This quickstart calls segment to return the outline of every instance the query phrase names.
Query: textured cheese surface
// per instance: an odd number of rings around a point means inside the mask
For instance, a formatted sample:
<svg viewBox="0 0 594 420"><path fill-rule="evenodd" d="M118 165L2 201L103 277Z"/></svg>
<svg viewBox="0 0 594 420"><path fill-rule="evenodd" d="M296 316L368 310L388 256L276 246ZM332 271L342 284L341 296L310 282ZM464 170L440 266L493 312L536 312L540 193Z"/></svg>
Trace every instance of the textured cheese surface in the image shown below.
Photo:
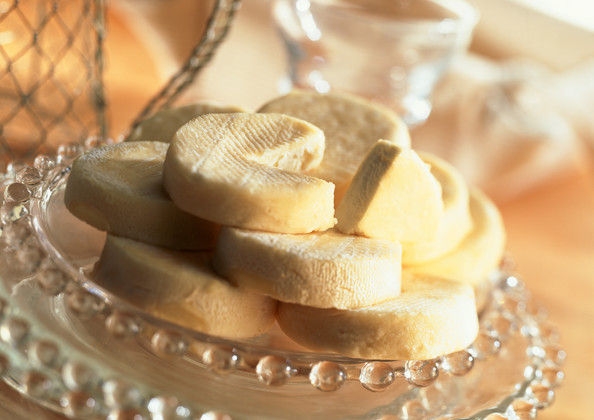
<svg viewBox="0 0 594 420"><path fill-rule="evenodd" d="M273 112L287 114L310 122L323 130L326 137L326 150L321 164L310 172L314 176L333 182L336 186L335 198L338 205L362 160L377 140L385 139L404 147L410 147L410 137L406 125L390 110L382 106L351 95L340 93L321 94L309 91L297 91L272 100L261 107L258 112Z"/></svg>
<svg viewBox="0 0 594 420"><path fill-rule="evenodd" d="M478 332L478 322L473 292L470 286L434 277L424 276L415 276L405 273L402 278L402 293L397 297L380 304L354 310L323 309L294 304L279 303L277 319L282 330L296 342L313 350L328 352L336 352L347 356L376 359L423 360L464 349L474 341Z"/></svg>
<svg viewBox="0 0 594 420"><path fill-rule="evenodd" d="M242 108L234 106L230 106L207 102L200 102L179 107L161 110L152 116L142 121L128 136L125 141L156 141L168 143L172 140L174 134L181 126L190 120L198 116L211 113L245 112Z"/></svg>
<svg viewBox="0 0 594 420"><path fill-rule="evenodd" d="M268 231L303 233L331 228L334 224L333 184L303 173L318 165L324 153L324 133L316 127L304 121L278 114L231 113L227 114L208 114L192 120L177 131L168 151L164 166L164 184L173 201L182 209L205 219L226 225Z"/></svg>
<svg viewBox="0 0 594 420"><path fill-rule="evenodd" d="M302 235L283 234L260 232L224 227L221 232L213 261L214 268L220 275L241 286L270 296L278 300L320 307L353 308L380 302L399 295L401 268L400 259L401 249L399 244L380 240L344 235L332 230Z"/></svg>
<svg viewBox="0 0 594 420"><path fill-rule="evenodd" d="M122 298L154 315L205 333L228 337L243 337L259 335L273 325L276 302L268 297L237 288L215 274L210 267L211 253L175 251L152 246L128 239L108 235L103 252L93 271L92 276L97 283Z"/></svg>
<svg viewBox="0 0 594 420"><path fill-rule="evenodd" d="M157 245L179 249L213 249L219 225L196 217L179 209L169 198L162 185L162 175L163 165L168 145L157 142L135 142L114 144L91 150L74 160L65 191L65 205L74 215L98 229L114 234Z"/></svg>
<svg viewBox="0 0 594 420"><path fill-rule="evenodd" d="M91 276L102 287L155 316L209 334L231 338L252 337L266 332L276 320L288 337L308 349L370 359L430 359L468 347L478 332L476 293L499 262L505 246L505 231L497 208L480 191L470 191L459 173L443 160L428 154L418 155L411 147L407 127L392 111L354 96L297 91L266 103L256 114L236 108L203 103L162 111L141 123L125 142L91 151L75 160L65 194L66 207L77 217L108 233L106 243Z"/></svg>

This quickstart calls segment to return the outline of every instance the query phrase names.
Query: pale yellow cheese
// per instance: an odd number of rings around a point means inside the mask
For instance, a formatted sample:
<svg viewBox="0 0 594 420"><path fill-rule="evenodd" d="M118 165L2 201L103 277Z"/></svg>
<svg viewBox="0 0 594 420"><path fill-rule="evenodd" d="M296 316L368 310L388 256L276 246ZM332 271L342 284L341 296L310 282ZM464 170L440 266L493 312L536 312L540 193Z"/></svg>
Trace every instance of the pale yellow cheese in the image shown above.
<svg viewBox="0 0 594 420"><path fill-rule="evenodd" d="M177 249L205 250L214 248L219 225L194 216L179 209L169 198L162 185L162 176L163 164L168 146L166 143L149 142L118 143L91 150L74 161L67 183L64 201L69 211L77 217L100 230L152 244Z"/></svg>
<svg viewBox="0 0 594 420"><path fill-rule="evenodd" d="M440 276L456 281L470 284L476 287L480 287L488 280L488 276L498 267L504 255L506 238L505 229L501 216L497 208L488 197L478 190L474 189L470 194L470 212L473 223L472 229L455 249L440 257L420 264L407 264L404 270L416 273Z"/></svg>
<svg viewBox="0 0 594 420"><path fill-rule="evenodd" d="M431 172L441 186L443 206L444 208L435 237L429 241L402 242L403 254L402 258L403 264L419 264L434 259L451 251L457 247L472 228L472 220L469 207L469 189L461 173L444 160L434 155L426 153L419 153L419 155L430 167Z"/></svg>
<svg viewBox="0 0 594 420"><path fill-rule="evenodd" d="M345 233L402 242L432 241L437 233L443 212L442 194L440 185L431 173L428 165L410 148L402 148L388 141L379 140L370 151L361 164L336 212L338 221L337 229Z"/></svg>
<svg viewBox="0 0 594 420"><path fill-rule="evenodd" d="M108 235L104 249L91 275L97 284L132 304L156 316L205 333L232 338L253 336L262 334L273 325L276 306L276 302L268 297L237 288L215 274L210 267L211 254L203 252L186 252L170 250L152 246L128 239Z"/></svg>
<svg viewBox="0 0 594 420"><path fill-rule="evenodd" d="M393 111L382 105L371 102L360 97L344 93L335 93L321 94L313 91L295 90L289 94L273 99L261 107L258 112L287 114L310 122L324 131L326 138L326 150L321 164L311 170L310 174L336 184L335 199L336 206L340 202L363 158L378 139L385 139L404 147L410 147L410 138L407 126Z"/></svg>
<svg viewBox="0 0 594 420"><path fill-rule="evenodd" d="M124 141L157 141L169 143L177 130L185 123L198 116L211 113L246 112L244 109L236 106L223 105L211 102L199 102L177 107L164 109L159 111L150 117L143 120L130 132Z"/></svg>
<svg viewBox="0 0 594 420"><path fill-rule="evenodd" d="M420 360L429 359L464 349L474 341L478 332L478 322L472 286L429 276L415 276L407 274L402 276L402 293L397 297L380 304L352 310L323 309L294 304L279 303L277 321L282 330L297 343L316 351L333 352L352 357L374 359Z"/></svg>
<svg viewBox="0 0 594 420"><path fill-rule="evenodd" d="M221 232L213 261L214 270L233 283L250 290L270 296L274 299L320 307L351 308L373 304L392 298L400 293L401 266L400 261L401 248L399 244L387 241L344 235L332 230L316 233L298 235L261 232L225 227Z"/></svg>
<svg viewBox="0 0 594 420"><path fill-rule="evenodd" d="M176 132L165 159L163 180L166 189L177 206L199 217L226 225L267 231L301 233L327 229L335 225L333 200L334 184L302 173L320 164L324 151L324 136L321 130L305 121L279 114L228 113L224 114L209 114L192 119Z"/></svg>

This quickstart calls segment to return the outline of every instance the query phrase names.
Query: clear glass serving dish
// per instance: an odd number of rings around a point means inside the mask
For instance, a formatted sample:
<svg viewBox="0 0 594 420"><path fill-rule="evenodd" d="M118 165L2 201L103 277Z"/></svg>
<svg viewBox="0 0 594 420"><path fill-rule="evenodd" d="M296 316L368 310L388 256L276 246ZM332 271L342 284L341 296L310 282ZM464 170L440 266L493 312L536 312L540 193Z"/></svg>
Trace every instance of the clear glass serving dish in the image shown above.
<svg viewBox="0 0 594 420"><path fill-rule="evenodd" d="M30 166L10 165L0 177L1 206L0 267L0 371L5 382L36 403L73 418L162 419L324 418L373 419L533 418L553 402L556 388L562 383L565 352L559 347L557 332L507 263L494 275L487 305L480 315L481 331L476 341L463 351L424 361L362 360L298 350L276 329L264 336L238 342L206 335L154 317L132 306L92 282L84 273L97 260L105 236L69 214L62 202L71 160L85 149L80 146L61 146L56 156L38 156ZM86 147L97 147L91 140Z"/></svg>

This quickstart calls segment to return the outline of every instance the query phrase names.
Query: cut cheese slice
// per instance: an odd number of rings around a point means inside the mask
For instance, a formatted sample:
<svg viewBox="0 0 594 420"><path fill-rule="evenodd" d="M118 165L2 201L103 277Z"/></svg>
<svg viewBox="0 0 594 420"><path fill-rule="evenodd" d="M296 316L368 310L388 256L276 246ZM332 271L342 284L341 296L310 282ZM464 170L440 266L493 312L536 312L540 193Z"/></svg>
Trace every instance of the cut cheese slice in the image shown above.
<svg viewBox="0 0 594 420"><path fill-rule="evenodd" d="M474 341L478 332L478 322L472 286L462 284L430 276L414 276L407 274L402 276L402 292L400 296L377 305L351 310L323 309L280 302L277 314L277 320L280 327L291 339L304 346L316 351L333 352L352 357L374 359L417 360L429 359L464 349Z"/></svg>
<svg viewBox="0 0 594 420"><path fill-rule="evenodd" d="M433 260L418 264L409 264L404 268L408 271L421 274L436 275L456 281L479 287L487 280L490 273L497 269L504 255L506 238L504 225L499 211L486 195L475 189L470 192L470 212L473 224L473 228L465 237L458 247L446 254Z"/></svg>
<svg viewBox="0 0 594 420"><path fill-rule="evenodd" d="M399 243L345 235L331 230L319 233L297 235L260 232L224 227L221 232L213 261L214 270L234 284L283 301L298 303L319 307L351 308L365 306L395 297L400 293L401 266L400 261L401 249Z"/></svg>
<svg viewBox="0 0 594 420"><path fill-rule="evenodd" d="M273 232L301 233L327 229L335 225L333 199L334 184L301 173L318 165L324 152L324 136L322 131L310 123L280 114L263 114L231 113L227 114L209 114L193 119L177 131L168 151L164 166L164 184L173 201L181 208L199 217L226 225Z"/></svg>
<svg viewBox="0 0 594 420"><path fill-rule="evenodd" d="M402 148L388 141L378 140L361 164L336 212L338 221L337 229L345 233L402 242L429 241L435 239L443 212L442 194L440 185L431 173L428 165L410 148Z"/></svg>
<svg viewBox="0 0 594 420"><path fill-rule="evenodd" d="M74 161L65 191L65 205L72 214L96 228L117 235L156 245L177 249L205 250L214 248L219 228L217 224L198 218L179 209L169 198L162 185L162 175L163 165L168 145L163 143L149 141L145 142L119 143L92 150L82 155Z"/></svg>
<svg viewBox="0 0 594 420"><path fill-rule="evenodd" d="M402 260L403 264L420 264L444 255L457 247L472 228L472 219L469 208L469 189L461 173L448 163L434 155L426 153L419 153L424 162L430 165L431 172L441 186L443 206L444 210L434 239L429 241L402 242L403 252Z"/></svg>
<svg viewBox="0 0 594 420"><path fill-rule="evenodd" d="M296 90L286 95L276 98L263 105L257 112L269 112L287 114L310 122L324 131L326 139L326 150L321 164L309 173L312 175L336 184L335 199L336 206L340 202L363 158L378 139L385 139L404 147L410 147L410 138L407 126L392 110L356 96L344 93L334 93L322 94L311 91Z"/></svg>
<svg viewBox="0 0 594 420"><path fill-rule="evenodd" d="M107 235L106 243L101 256L95 266L91 276L101 286L134 305L156 316L201 332L231 338L248 337L262 334L273 325L276 306L276 302L270 298L237 288L216 275L210 267L211 254L202 252L188 252L170 250L152 246L128 239Z"/></svg>
<svg viewBox="0 0 594 420"><path fill-rule="evenodd" d="M240 107L223 105L209 102L200 102L192 104L161 110L152 116L140 122L127 137L124 141L157 141L169 143L178 129L188 121L198 116L211 113L247 112Z"/></svg>

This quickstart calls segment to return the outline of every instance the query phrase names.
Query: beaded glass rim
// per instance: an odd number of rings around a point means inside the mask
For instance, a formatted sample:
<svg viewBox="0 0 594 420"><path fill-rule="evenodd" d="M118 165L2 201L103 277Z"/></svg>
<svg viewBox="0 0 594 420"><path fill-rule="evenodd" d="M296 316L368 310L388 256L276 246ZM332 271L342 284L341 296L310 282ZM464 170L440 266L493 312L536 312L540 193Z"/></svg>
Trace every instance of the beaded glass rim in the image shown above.
<svg viewBox="0 0 594 420"><path fill-rule="evenodd" d="M322 391L337 391L347 382L359 382L362 387L371 392L383 391L401 380L410 388L423 388L432 384L439 375L465 376L475 364L497 357L511 331L515 330L528 341L527 352L531 361L524 369L524 379L508 397L495 406L475 414L472 418L512 418L523 413L534 419L538 410L548 407L554 400L555 390L562 383L565 352L560 346L556 329L548 323L545 312L532 301L520 278L512 273L511 264L504 264L492 277L493 287L488 305L481 315L479 337L467 349L431 360L385 361L354 359L335 355L277 351L255 344L222 339L199 333L156 318L107 294L87 279L83 273L65 265L43 238L43 234L36 217L44 198L68 173L71 160L86 150L103 145L103 141L91 138L84 144L67 144L59 148L55 156L39 155L31 165L8 164L6 173L0 175L0 190L3 194L0 210L0 256L5 267L0 272L0 372L7 383L41 404L69 416L111 416L118 413L160 413L173 410L182 418L217 418L225 413L203 410L172 397L161 395L150 389L129 389L108 375L94 379L100 384L101 392L93 392L80 385L80 367L71 363L62 355L68 353L67 345L57 337L49 338L33 328L35 321L22 314L11 302L11 292L19 283L31 280L47 299L61 299L68 311L82 319L96 319L115 340L136 339L140 345L159 358L196 364L216 374L234 373L246 376L265 386L276 387L292 382L307 382ZM116 395L127 394L127 403L123 405Z"/></svg>

